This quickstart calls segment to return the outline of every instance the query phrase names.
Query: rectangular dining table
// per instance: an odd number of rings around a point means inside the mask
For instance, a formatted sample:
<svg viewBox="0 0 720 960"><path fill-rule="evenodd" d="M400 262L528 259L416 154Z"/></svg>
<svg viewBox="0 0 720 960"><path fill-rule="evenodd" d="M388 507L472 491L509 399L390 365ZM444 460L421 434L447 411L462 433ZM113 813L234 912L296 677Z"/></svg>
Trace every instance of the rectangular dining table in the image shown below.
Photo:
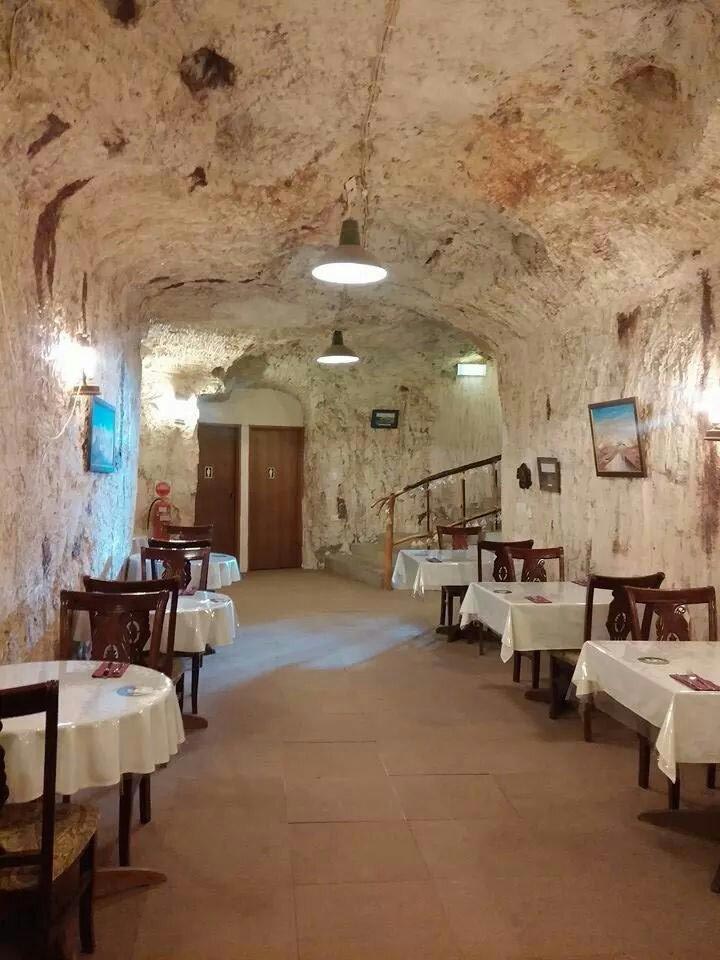
<svg viewBox="0 0 720 960"><path fill-rule="evenodd" d="M720 684L720 644L706 641L671 642L645 641L605 641L586 643L580 654L573 677L578 698L602 692L659 730L656 745L659 769L672 781L676 782L678 763L720 764L720 692L708 692L693 690L672 678L671 674L692 674ZM665 662L647 662L658 659Z"/></svg>
<svg viewBox="0 0 720 960"><path fill-rule="evenodd" d="M560 582L547 582L471 583L460 608L461 627L477 620L501 637L501 659L506 662L517 652L557 650L576 650L582 647L586 597L586 587L572 581ZM611 591L595 590L594 597L593 635L599 639L607 635L605 623L612 596ZM545 601L535 602L530 597L543 597Z"/></svg>

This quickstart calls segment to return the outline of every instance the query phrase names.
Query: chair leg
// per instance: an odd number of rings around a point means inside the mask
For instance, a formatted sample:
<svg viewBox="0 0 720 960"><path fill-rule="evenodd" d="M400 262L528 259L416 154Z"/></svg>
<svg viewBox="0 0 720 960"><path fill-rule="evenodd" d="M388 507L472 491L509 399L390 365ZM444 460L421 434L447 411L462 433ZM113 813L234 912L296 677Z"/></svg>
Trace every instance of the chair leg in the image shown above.
<svg viewBox="0 0 720 960"><path fill-rule="evenodd" d="M714 876L713 880L711 884L711 892L715 893L720 894L720 865L718 868Z"/></svg>
<svg viewBox="0 0 720 960"><path fill-rule="evenodd" d="M151 822L152 811L151 804L151 775L145 774L140 777L139 792L140 820L141 824L146 824Z"/></svg>
<svg viewBox="0 0 720 960"><path fill-rule="evenodd" d="M638 733L639 756L638 754L638 786L644 789L649 789L651 748L648 738Z"/></svg>
<svg viewBox="0 0 720 960"><path fill-rule="evenodd" d="M475 627L477 634L479 655L483 657L485 650L485 627L483 623L478 621L475 623Z"/></svg>
<svg viewBox="0 0 720 960"><path fill-rule="evenodd" d="M453 642L458 639L459 625L456 627L454 620L454 596L448 593L448 641Z"/></svg>
<svg viewBox="0 0 720 960"><path fill-rule="evenodd" d="M678 810L680 805L680 782L679 769L676 773L676 778L675 783L668 778L668 810Z"/></svg>
<svg viewBox="0 0 720 960"><path fill-rule="evenodd" d="M193 654L192 658L191 679L191 710L193 715L198 715L198 698L199 680L202 657L200 654Z"/></svg>
<svg viewBox="0 0 720 960"><path fill-rule="evenodd" d="M514 683L519 683L521 678L521 664L522 662L520 653L516 652L513 655L513 679L512 677Z"/></svg>
<svg viewBox="0 0 720 960"><path fill-rule="evenodd" d="M541 654L540 651L533 651L532 658L532 689L538 689L540 685Z"/></svg>
<svg viewBox="0 0 720 960"><path fill-rule="evenodd" d="M581 711L582 715L584 740L589 743L593 742L592 716L594 707L593 704L592 696L590 696L581 704Z"/></svg>
<svg viewBox="0 0 720 960"><path fill-rule="evenodd" d="M95 952L94 917L93 905L94 887L96 838L94 836L82 855L80 862L81 875L84 874L88 876L88 883L79 900L79 931L82 953L90 954Z"/></svg>
<svg viewBox="0 0 720 960"><path fill-rule="evenodd" d="M565 706L565 699L569 685L569 679L566 683L566 675L559 666L557 660L551 654L550 659L550 686L551 698L549 712L550 719L557 719L561 714Z"/></svg>
<svg viewBox="0 0 720 960"><path fill-rule="evenodd" d="M126 867L130 865L130 838L132 815L134 784L133 774L124 774L121 780L120 787L119 818L119 866Z"/></svg>
<svg viewBox="0 0 720 960"><path fill-rule="evenodd" d="M716 789L716 780L717 768L715 764L710 764L707 766L706 777L706 785L708 789Z"/></svg>
<svg viewBox="0 0 720 960"><path fill-rule="evenodd" d="M445 590L441 588L441 598L440 613L440 617L439 626L446 626L446 610L447 606L446 601L446 595Z"/></svg>

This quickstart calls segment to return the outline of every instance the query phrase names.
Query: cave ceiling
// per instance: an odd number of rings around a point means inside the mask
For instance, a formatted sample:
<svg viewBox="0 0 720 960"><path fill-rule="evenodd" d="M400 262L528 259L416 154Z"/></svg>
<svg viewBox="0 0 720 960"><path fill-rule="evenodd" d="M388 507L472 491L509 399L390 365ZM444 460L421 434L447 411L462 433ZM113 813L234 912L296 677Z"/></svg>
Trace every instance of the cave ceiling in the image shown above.
<svg viewBox="0 0 720 960"><path fill-rule="evenodd" d="M719 2L703 0L244 0L0 0L5 52L0 64L2 180L28 217L27 269L34 267L39 299L48 294L48 255L38 251L38 233L50 229L58 266L70 257L66 245L84 243L90 277L107 281L148 321L212 334L331 328L343 314L412 341L414 323L453 324L480 348L499 352L507 340L574 323L594 309L626 309L696 271L720 252L720 107ZM308 273L326 245L334 244L345 211L359 218L368 247L389 267L389 279L376 288L342 294L313 282Z"/></svg>

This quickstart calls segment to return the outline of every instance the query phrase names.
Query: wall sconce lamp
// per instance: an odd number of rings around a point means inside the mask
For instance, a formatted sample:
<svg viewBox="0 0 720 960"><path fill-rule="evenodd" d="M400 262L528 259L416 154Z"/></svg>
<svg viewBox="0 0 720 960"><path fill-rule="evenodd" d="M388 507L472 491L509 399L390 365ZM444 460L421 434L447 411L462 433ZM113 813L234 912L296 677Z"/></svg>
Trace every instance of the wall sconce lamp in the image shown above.
<svg viewBox="0 0 720 960"><path fill-rule="evenodd" d="M704 436L704 440L720 441L720 386L716 386L708 389L705 393L703 405L704 411L707 415L709 421L709 425Z"/></svg>
<svg viewBox="0 0 720 960"><path fill-rule="evenodd" d="M459 362L457 365L457 377L484 377L487 373L487 362L483 359L479 359L471 362Z"/></svg>

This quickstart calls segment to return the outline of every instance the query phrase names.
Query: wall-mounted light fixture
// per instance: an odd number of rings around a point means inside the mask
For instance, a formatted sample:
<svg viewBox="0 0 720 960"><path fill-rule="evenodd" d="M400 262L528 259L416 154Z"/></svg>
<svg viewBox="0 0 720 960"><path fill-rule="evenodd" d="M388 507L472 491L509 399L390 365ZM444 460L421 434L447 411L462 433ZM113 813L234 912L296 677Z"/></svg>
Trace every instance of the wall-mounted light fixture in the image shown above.
<svg viewBox="0 0 720 960"><path fill-rule="evenodd" d="M482 377L486 376L487 370L487 364L485 360L479 360L471 362L459 362L457 365L457 377Z"/></svg>
<svg viewBox="0 0 720 960"><path fill-rule="evenodd" d="M720 441L720 386L715 386L710 388L705 391L703 400L701 407L707 415L709 421L709 425L704 437L707 440Z"/></svg>

